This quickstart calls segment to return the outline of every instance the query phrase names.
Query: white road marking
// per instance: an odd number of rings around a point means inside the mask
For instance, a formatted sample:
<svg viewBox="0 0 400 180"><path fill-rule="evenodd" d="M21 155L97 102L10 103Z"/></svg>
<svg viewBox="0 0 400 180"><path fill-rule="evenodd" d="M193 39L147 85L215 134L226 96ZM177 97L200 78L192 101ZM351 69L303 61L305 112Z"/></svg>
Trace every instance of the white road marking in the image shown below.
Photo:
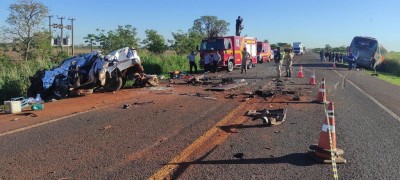
<svg viewBox="0 0 400 180"><path fill-rule="evenodd" d="M62 117L54 119L37 124L21 128L5 132L0 134L0 137L7 135L8 135L23 131L37 127L51 123L55 122L68 118L72 117L89 112L101 109L109 106L104 106L102 107L101 107L94 109L84 111L72 114Z"/></svg>
<svg viewBox="0 0 400 180"><path fill-rule="evenodd" d="M389 109L384 105L382 104L377 100L368 94L352 82L350 80L346 79L346 81L356 88L358 90L365 95L370 99L376 104L379 106L393 117L398 121L400 122L400 117L395 113ZM343 78L345 78L345 77L335 70L334 70L337 74Z"/></svg>

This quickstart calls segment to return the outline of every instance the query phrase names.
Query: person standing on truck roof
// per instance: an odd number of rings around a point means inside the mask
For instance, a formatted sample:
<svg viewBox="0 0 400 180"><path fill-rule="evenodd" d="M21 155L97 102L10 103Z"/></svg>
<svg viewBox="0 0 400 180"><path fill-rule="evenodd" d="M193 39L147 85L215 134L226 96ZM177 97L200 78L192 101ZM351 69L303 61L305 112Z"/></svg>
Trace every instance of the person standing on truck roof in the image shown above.
<svg viewBox="0 0 400 180"><path fill-rule="evenodd" d="M286 50L285 48L286 54L284 55L284 59L286 67L286 77L291 77L292 60L293 58L291 55L291 50L289 49Z"/></svg>
<svg viewBox="0 0 400 180"><path fill-rule="evenodd" d="M194 53L196 52L192 51L191 52L187 57L189 61L190 69L190 74L191 74L193 73L192 69L194 66L195 72L196 74L197 72L197 66L195 60L195 58L198 52Z"/></svg>
<svg viewBox="0 0 400 180"><path fill-rule="evenodd" d="M239 15L238 18L236 21L236 36L240 36L241 31L243 28L242 24L243 20L243 17L242 19Z"/></svg>
<svg viewBox="0 0 400 180"><path fill-rule="evenodd" d="M277 47L276 51L274 53L274 60L276 64L277 68L277 78L281 78L281 72L282 64L281 60L282 60L280 48L281 47Z"/></svg>
<svg viewBox="0 0 400 180"><path fill-rule="evenodd" d="M217 72L218 68L218 64L221 60L221 57L219 53L217 52L219 51L214 51L211 56L212 56L212 63L213 67L212 71L215 73Z"/></svg>
<svg viewBox="0 0 400 180"><path fill-rule="evenodd" d="M241 73L243 73L243 69L246 74L247 72L247 62L249 61L250 57L250 55L248 51L247 53L247 49L248 48L244 47L242 53L241 69Z"/></svg>

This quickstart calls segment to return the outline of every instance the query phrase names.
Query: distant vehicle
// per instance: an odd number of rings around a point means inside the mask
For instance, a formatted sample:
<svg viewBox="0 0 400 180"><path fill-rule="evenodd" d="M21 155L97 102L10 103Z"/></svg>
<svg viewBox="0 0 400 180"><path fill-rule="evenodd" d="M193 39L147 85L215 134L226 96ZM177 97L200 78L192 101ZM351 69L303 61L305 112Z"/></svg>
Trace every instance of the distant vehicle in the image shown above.
<svg viewBox="0 0 400 180"><path fill-rule="evenodd" d="M253 64L257 64L257 42L256 38L251 37L231 36L227 36L225 37L209 38L202 40L200 48L200 60L203 65L205 55L210 52L211 47L221 55L221 60L218 65L221 68L227 68L228 72L233 71L234 67L241 65L242 53L244 47L246 47L251 56L251 60L248 64L248 68L252 68Z"/></svg>
<svg viewBox="0 0 400 180"><path fill-rule="evenodd" d="M357 65L360 65L366 67L373 67L377 65L378 65L384 61L384 56L385 56L387 52L385 48L381 45L378 42L375 38L369 37L359 36L355 36L357 37L354 37L350 45L347 50L348 50L348 53L352 52L355 56L359 55L358 56L356 60Z"/></svg>
<svg viewBox="0 0 400 180"><path fill-rule="evenodd" d="M302 43L300 42L293 42L293 51L295 54L296 55L303 55L304 52L304 48Z"/></svg>
<svg viewBox="0 0 400 180"><path fill-rule="evenodd" d="M270 45L268 42L257 42L257 61L258 63L269 62L273 59L272 55L271 55L272 53Z"/></svg>

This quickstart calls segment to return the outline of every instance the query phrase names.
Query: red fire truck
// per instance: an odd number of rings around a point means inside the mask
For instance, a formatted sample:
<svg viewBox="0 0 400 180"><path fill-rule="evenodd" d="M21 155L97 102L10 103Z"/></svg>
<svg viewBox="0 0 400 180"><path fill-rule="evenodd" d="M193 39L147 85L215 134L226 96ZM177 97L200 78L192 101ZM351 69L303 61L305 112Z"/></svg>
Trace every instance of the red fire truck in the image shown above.
<svg viewBox="0 0 400 180"><path fill-rule="evenodd" d="M221 60L218 66L221 68L227 68L228 72L233 71L235 66L241 66L242 52L245 46L251 56L251 60L248 64L248 68L252 68L257 62L257 42L256 38L252 37L230 36L222 37L210 38L202 40L200 48L200 52L201 64L203 64L204 58L205 55L210 52L210 49L212 49L221 55Z"/></svg>

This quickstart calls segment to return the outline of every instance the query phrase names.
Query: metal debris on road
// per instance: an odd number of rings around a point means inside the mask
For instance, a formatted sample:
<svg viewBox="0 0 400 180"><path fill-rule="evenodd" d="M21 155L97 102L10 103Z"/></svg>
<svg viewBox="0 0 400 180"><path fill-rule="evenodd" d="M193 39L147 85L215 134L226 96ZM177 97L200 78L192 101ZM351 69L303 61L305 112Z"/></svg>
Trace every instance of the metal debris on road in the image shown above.
<svg viewBox="0 0 400 180"><path fill-rule="evenodd" d="M218 99L214 97L203 97L203 99L216 100Z"/></svg>
<svg viewBox="0 0 400 180"><path fill-rule="evenodd" d="M242 82L240 83L228 84L215 87L208 88L205 90L218 91L223 91L236 88L249 84L246 82Z"/></svg>
<svg viewBox="0 0 400 180"><path fill-rule="evenodd" d="M128 109L130 106L130 104L124 104L123 107L123 109Z"/></svg>
<svg viewBox="0 0 400 180"><path fill-rule="evenodd" d="M300 96L295 95L294 97L293 95L293 101L300 101L300 99L301 101Z"/></svg>
<svg viewBox="0 0 400 180"><path fill-rule="evenodd" d="M98 130L106 130L111 128L113 126L110 125L106 125L108 126L105 126Z"/></svg>
<svg viewBox="0 0 400 180"><path fill-rule="evenodd" d="M258 90L254 93L257 95L261 97L271 97L275 95L275 92L271 90Z"/></svg>
<svg viewBox="0 0 400 180"><path fill-rule="evenodd" d="M236 158L242 159L244 155L244 153L239 153L232 155Z"/></svg>
<svg viewBox="0 0 400 180"><path fill-rule="evenodd" d="M264 109L262 110L250 110L245 114L248 116L254 117L253 118L253 120L262 119L263 124L265 124L268 126L274 125L278 125L285 121L287 110L288 109L273 109L267 110L269 109Z"/></svg>

